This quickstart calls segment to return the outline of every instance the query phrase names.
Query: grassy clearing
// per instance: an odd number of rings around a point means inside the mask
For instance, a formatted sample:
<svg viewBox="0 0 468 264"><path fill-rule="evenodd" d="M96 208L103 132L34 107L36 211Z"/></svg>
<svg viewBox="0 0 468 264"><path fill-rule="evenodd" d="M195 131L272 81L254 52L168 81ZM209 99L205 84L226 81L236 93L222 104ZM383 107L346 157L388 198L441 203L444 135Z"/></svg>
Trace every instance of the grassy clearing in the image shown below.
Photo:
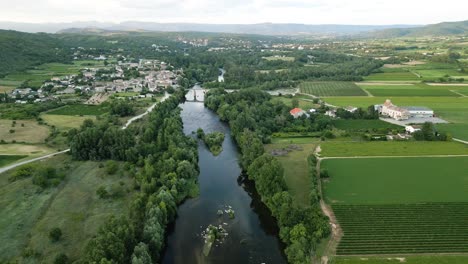
<svg viewBox="0 0 468 264"><path fill-rule="evenodd" d="M262 58L269 61L273 61L278 60L291 62L295 60L295 58L294 57L280 56L276 57L278 56L270 56L268 57L264 57Z"/></svg>
<svg viewBox="0 0 468 264"><path fill-rule="evenodd" d="M421 96L426 97L437 96L460 97L461 95L451 91L463 90L464 86L433 86L421 83L420 84L398 85L371 85L361 84L360 87L369 92L375 96L384 96L389 97L393 96L398 97L416 97Z"/></svg>
<svg viewBox="0 0 468 264"><path fill-rule="evenodd" d="M25 155L0 155L0 167L6 166L7 165L16 161L28 157Z"/></svg>
<svg viewBox="0 0 468 264"><path fill-rule="evenodd" d="M91 115L96 116L104 114L108 112L109 111L108 107L101 105L88 105L80 104L78 105L67 105L63 107L47 112L48 115L63 115L82 116Z"/></svg>
<svg viewBox="0 0 468 264"><path fill-rule="evenodd" d="M31 179L25 179L10 183L7 179L8 173L0 175L0 213L3 217L0 221L0 228L8 231L0 233L0 240L3 245L0 250L0 262L13 259L18 260L24 249L28 248L41 254L35 259L23 259L23 262L34 261L38 263L52 263L55 256L62 252L68 255L73 263L81 255L85 246L89 240L106 218L113 214L118 215L124 213L128 208L132 195L127 194L131 189L131 178L121 175L107 175L104 168L99 168L99 162L71 162L70 157L62 155L43 162L50 164L69 164L70 168L65 181L61 186L43 191L38 191L37 187L31 183ZM122 198L99 199L96 194L96 190L100 185L112 190L119 188L124 192ZM61 228L63 235L61 241L54 243L50 242L48 235L49 231L55 227Z"/></svg>
<svg viewBox="0 0 468 264"><path fill-rule="evenodd" d="M331 179L323 184L326 200L332 204L387 204L433 202L466 202L468 198L468 187L466 183L468 179L468 157L422 158L411 158L337 159L323 161L322 166L329 170Z"/></svg>
<svg viewBox="0 0 468 264"><path fill-rule="evenodd" d="M299 103L299 108L301 108L305 110L318 107L320 106L312 102L312 98L309 99L296 97L290 98L279 96L273 96L271 100L272 102L279 101L283 102L286 105L291 107L292 109L292 101L294 98L298 99Z"/></svg>
<svg viewBox="0 0 468 264"><path fill-rule="evenodd" d="M309 94L322 97L337 96L367 96L367 94L358 86L354 83L350 82L304 82L300 84L300 91L303 93Z"/></svg>
<svg viewBox="0 0 468 264"><path fill-rule="evenodd" d="M89 119L96 120L96 116L78 116L62 115L42 114L41 116L47 124L55 126L59 129L68 130L72 128L76 128L80 127L84 120Z"/></svg>
<svg viewBox="0 0 468 264"><path fill-rule="evenodd" d="M26 120L15 120L17 121L8 120L0 119L0 140L2 139L8 142L17 141L15 142L38 143L44 143L45 139L49 136L50 132L49 128L43 125L39 125L36 121ZM10 130L14 130L14 133L11 133ZM12 123L16 122L16 124Z"/></svg>
<svg viewBox="0 0 468 264"><path fill-rule="evenodd" d="M401 156L448 155L468 155L468 145L455 142L435 142L413 141L405 142L399 141L371 142L367 141L359 142L347 142L327 141L320 143L321 149L321 156L328 157L342 157L365 156Z"/></svg>
<svg viewBox="0 0 468 264"><path fill-rule="evenodd" d="M33 157L38 156L49 154L57 151L53 149L48 147L43 144L28 145L26 144L3 144L1 145L0 146L0 155L25 155Z"/></svg>
<svg viewBox="0 0 468 264"><path fill-rule="evenodd" d="M13 86L4 86L0 85L0 93L10 93L11 91L15 89L15 87Z"/></svg>
<svg viewBox="0 0 468 264"><path fill-rule="evenodd" d="M468 263L468 256L395 256L393 257L336 257L332 263L335 264L401 264L403 259L403 263L408 264L463 264Z"/></svg>
<svg viewBox="0 0 468 264"><path fill-rule="evenodd" d="M303 137L273 137L272 140L272 144L309 144L321 141L319 137L315 137L305 136Z"/></svg>
<svg viewBox="0 0 468 264"><path fill-rule="evenodd" d="M344 235L337 248L337 255L373 254L418 253L461 253L468 252L468 233L466 229L466 220L468 216L468 203L426 203L422 204L371 205L334 205L333 209L343 231Z"/></svg>
<svg viewBox="0 0 468 264"><path fill-rule="evenodd" d="M378 119L376 120L355 120L335 119L337 120L333 120L333 125L337 128L342 130L355 131L368 131L383 129L390 129L401 130L402 128L403 127L397 125L386 122L383 121Z"/></svg>
<svg viewBox="0 0 468 264"><path fill-rule="evenodd" d="M297 203L303 206L309 206L310 204L309 195L312 183L309 175L307 158L314 150L317 144L301 144L302 150L296 150L292 151L285 156L280 156L276 157L280 162L284 169L284 177L289 191ZM267 151L284 148L288 146L288 144L272 144L265 147Z"/></svg>

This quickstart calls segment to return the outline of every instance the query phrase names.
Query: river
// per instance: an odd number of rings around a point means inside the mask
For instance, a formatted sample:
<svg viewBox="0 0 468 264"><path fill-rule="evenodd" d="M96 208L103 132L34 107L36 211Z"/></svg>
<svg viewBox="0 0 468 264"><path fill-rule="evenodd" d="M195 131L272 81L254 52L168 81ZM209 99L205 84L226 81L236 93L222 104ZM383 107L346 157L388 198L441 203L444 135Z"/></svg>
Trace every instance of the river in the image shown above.
<svg viewBox="0 0 468 264"><path fill-rule="evenodd" d="M223 143L223 152L217 157L213 156L201 141L199 144L199 165L200 169L199 182L200 193L198 197L186 200L178 209L178 216L175 222L168 230L167 245L162 257L162 264L171 264L224 263L228 264L249 263L276 263L281 264L286 262L283 252L283 245L278 238L278 229L275 220L260 199L251 182L245 179L241 174L241 170L238 164L238 149L231 137L229 127L220 121L216 114L204 107L203 103L187 102L181 105L184 128L184 132L188 135L200 127L207 133L218 131L225 133L225 139ZM209 224L222 225L228 233L228 236L214 244L208 257L204 256L203 251L204 241L202 233ZM235 212L235 218L231 219L226 215L218 216L216 211L225 209L230 205Z"/></svg>

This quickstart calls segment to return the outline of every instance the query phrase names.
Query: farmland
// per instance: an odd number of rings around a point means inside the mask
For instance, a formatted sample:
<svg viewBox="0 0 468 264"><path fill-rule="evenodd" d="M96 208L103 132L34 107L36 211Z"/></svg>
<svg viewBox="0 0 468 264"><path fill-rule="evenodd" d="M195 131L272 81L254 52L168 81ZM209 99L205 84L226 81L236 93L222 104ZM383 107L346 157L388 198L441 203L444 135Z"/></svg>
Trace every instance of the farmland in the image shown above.
<svg viewBox="0 0 468 264"><path fill-rule="evenodd" d="M351 82L304 82L300 84L300 91L303 93L309 94L322 97L341 96L367 96L366 92L365 92L359 87L355 84Z"/></svg>
<svg viewBox="0 0 468 264"><path fill-rule="evenodd" d="M101 105L85 105L81 104L79 105L69 105L50 111L46 113L49 115L63 115L80 116L91 115L96 116L104 114L108 112L109 110L107 106Z"/></svg>
<svg viewBox="0 0 468 264"><path fill-rule="evenodd" d="M324 191L327 201L333 204L387 204L433 202L467 202L468 187L465 183L468 179L468 157L452 157L428 158L414 157L412 158L372 158L323 160L322 166L328 169L331 177L329 182L324 183Z"/></svg>
<svg viewBox="0 0 468 264"><path fill-rule="evenodd" d="M335 258L333 264L398 264L402 263L409 264L464 264L468 262L468 256L437 255L429 256L408 256L401 256L389 257L390 256L382 257L355 257L343 256Z"/></svg>
<svg viewBox="0 0 468 264"><path fill-rule="evenodd" d="M436 142L414 141L407 142L397 141L375 142L364 141L360 142L325 141L320 143L321 149L320 156L329 157L343 157L366 156L416 156L439 155L468 155L468 147L467 145L455 142Z"/></svg>
<svg viewBox="0 0 468 264"><path fill-rule="evenodd" d="M399 97L432 97L438 96L459 97L463 95L459 93L468 87L464 86L449 86L420 84L393 84L389 85L366 83L358 83L359 86L370 93L374 96Z"/></svg>
<svg viewBox="0 0 468 264"><path fill-rule="evenodd" d="M337 249L337 255L371 254L414 253L454 253L468 252L468 231L466 227L466 220L468 216L468 203L437 203L382 205L333 205L333 209L343 231L344 235Z"/></svg>
<svg viewBox="0 0 468 264"><path fill-rule="evenodd" d="M344 130L353 131L365 131L370 130L368 131L383 129L390 129L401 130L402 128L403 127L397 125L382 121L377 119L378 120L355 120L349 119L351 120L341 119L335 119L337 120L333 120L333 124L336 128Z"/></svg>
<svg viewBox="0 0 468 264"><path fill-rule="evenodd" d="M364 78L364 80L369 81L405 81L416 82L420 81L420 78L413 73L406 71L401 71L399 72L391 72L375 73L368 76Z"/></svg>

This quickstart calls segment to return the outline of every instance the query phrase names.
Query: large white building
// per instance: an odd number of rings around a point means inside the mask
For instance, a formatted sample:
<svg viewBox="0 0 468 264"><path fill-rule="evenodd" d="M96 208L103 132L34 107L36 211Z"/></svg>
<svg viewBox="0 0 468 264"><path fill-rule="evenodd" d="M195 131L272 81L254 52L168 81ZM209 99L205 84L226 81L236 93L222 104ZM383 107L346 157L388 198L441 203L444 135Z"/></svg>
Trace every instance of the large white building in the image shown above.
<svg viewBox="0 0 468 264"><path fill-rule="evenodd" d="M391 101L388 98L382 106L380 112L381 115L390 117L396 120L405 120L409 119L410 115L409 111L407 109L393 105Z"/></svg>
<svg viewBox="0 0 468 264"><path fill-rule="evenodd" d="M432 117L434 116L434 112L433 110L426 107L414 106L409 106L411 107L406 107L410 115L410 117L421 118L427 118Z"/></svg>

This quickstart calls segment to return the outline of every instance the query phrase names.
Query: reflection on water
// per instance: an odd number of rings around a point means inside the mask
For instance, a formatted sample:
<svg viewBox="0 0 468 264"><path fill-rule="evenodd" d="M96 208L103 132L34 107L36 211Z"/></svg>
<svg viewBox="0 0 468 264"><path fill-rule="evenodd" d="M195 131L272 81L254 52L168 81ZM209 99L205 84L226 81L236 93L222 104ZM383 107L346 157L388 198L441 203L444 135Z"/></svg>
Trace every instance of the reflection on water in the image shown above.
<svg viewBox="0 0 468 264"><path fill-rule="evenodd" d="M186 103L181 106L183 110L184 132L189 135L200 127L207 133L218 131L225 133L226 137L223 146L223 152L217 157L213 156L203 144L199 143L199 160L200 172L199 181L200 193L199 197L188 200L179 207L177 220L168 231L167 247L163 255L162 264L177 263L287 263L282 253L282 245L277 237L278 229L274 220L265 206L261 203L252 183L243 176L237 160L238 150L230 135L230 129L220 121L216 115L204 107L202 103ZM200 233L210 224L221 225L227 230L228 235L224 240L214 244L208 257L204 256L202 252L204 240ZM226 216L219 217L216 212L226 206L231 206L235 213L235 219L230 219Z"/></svg>

